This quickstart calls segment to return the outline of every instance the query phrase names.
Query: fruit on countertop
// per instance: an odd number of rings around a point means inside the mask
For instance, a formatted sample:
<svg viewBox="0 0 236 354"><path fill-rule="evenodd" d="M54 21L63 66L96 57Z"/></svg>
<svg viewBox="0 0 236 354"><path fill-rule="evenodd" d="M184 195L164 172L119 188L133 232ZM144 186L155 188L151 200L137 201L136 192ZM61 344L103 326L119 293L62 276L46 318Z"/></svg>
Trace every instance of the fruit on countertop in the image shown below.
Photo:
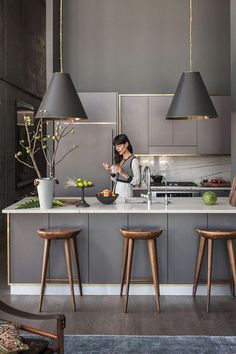
<svg viewBox="0 0 236 354"><path fill-rule="evenodd" d="M98 193L97 195L100 196L106 197L115 196L116 194L110 190L108 189L104 189L104 190Z"/></svg>
<svg viewBox="0 0 236 354"><path fill-rule="evenodd" d="M217 200L217 196L216 193L215 193L211 191L206 191L208 192L204 192L202 196L202 198L205 204L208 205L213 205L215 204Z"/></svg>
<svg viewBox="0 0 236 354"><path fill-rule="evenodd" d="M74 179L76 180L74 181L77 187L82 188L92 187L93 185L94 184L90 181L85 180L81 178L76 178L78 179Z"/></svg>
<svg viewBox="0 0 236 354"><path fill-rule="evenodd" d="M220 184L226 183L224 179L220 178L212 178L210 181L210 183L216 184L220 183L218 184L222 183Z"/></svg>

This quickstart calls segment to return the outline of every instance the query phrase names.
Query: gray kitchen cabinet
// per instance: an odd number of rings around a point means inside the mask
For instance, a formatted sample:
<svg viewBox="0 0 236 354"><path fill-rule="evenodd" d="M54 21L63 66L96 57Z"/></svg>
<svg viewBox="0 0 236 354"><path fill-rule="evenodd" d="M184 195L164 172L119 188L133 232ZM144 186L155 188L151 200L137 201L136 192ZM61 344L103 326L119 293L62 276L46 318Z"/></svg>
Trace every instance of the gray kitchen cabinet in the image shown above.
<svg viewBox="0 0 236 354"><path fill-rule="evenodd" d="M165 117L173 97L171 96L150 96L149 99L149 119L148 123L149 131L149 139L148 146L172 146L172 120L166 120Z"/></svg>
<svg viewBox="0 0 236 354"><path fill-rule="evenodd" d="M230 96L211 96L212 100L220 117L202 121L188 120L166 120L165 117L171 102L173 96L155 95L149 95L130 96L121 95L121 128L121 132L126 133L134 143L134 151L138 154L186 154L199 155L203 154L207 155L214 154L230 154Z"/></svg>
<svg viewBox="0 0 236 354"><path fill-rule="evenodd" d="M163 231L161 235L157 240L158 267L159 269L159 281L163 284L167 283L167 266L168 262L167 257L167 234L168 236L167 227L167 215L165 214L153 215L155 214L128 214L128 222L129 228L144 229L162 229ZM137 240L135 242L133 259L132 272L132 278L152 278L150 262L147 244L147 242L143 240Z"/></svg>
<svg viewBox="0 0 236 354"><path fill-rule="evenodd" d="M88 215L85 214L76 216L73 214L49 214L49 228L70 228L81 229L81 231L77 237L78 250L80 269L81 279L82 283L88 283ZM57 240L51 243L50 257L49 268L49 277L51 280L62 279L68 279L66 261L64 247L64 240ZM72 258L73 274L73 278L77 281L77 271L76 273L74 258ZM73 257L72 251L70 256Z"/></svg>
<svg viewBox="0 0 236 354"><path fill-rule="evenodd" d="M228 96L212 96L211 98L218 114L218 118L214 118L207 120L198 121L198 154L230 154L230 118L231 120L230 97Z"/></svg>
<svg viewBox="0 0 236 354"><path fill-rule="evenodd" d="M121 96L121 122L120 131L128 136L130 140L134 150L135 154L148 154L148 96Z"/></svg>
<svg viewBox="0 0 236 354"><path fill-rule="evenodd" d="M61 196L81 196L81 190L76 188L69 188L65 189L65 185L68 178L82 178L94 182L94 187L85 189L85 196L93 196L98 192L104 189L111 187L110 173L104 170L102 163L106 161L112 163L113 149L112 142L113 138L116 134L117 108L117 93L113 92L87 93L79 93L80 98L88 117L86 121L77 123L73 125L74 133L67 136L63 141L57 153L57 161L74 145L79 145L78 149L74 150L63 162L56 166L55 174L60 183L56 188L56 195Z"/></svg>
<svg viewBox="0 0 236 354"><path fill-rule="evenodd" d="M174 96L150 96L149 99L149 152L158 153L158 151L161 153L194 153L196 148L191 148L197 145L197 121L174 121L165 119L168 110L172 100Z"/></svg>
<svg viewBox="0 0 236 354"><path fill-rule="evenodd" d="M74 134L70 134L65 138L58 151L58 160L62 156L74 145L79 145L79 147L75 150L56 167L55 176L59 180L59 184L56 187L56 196L81 196L81 190L78 188L65 188L68 178L81 178L94 182L94 187L85 189L85 196L95 196L96 193L104 189L110 188L111 184L110 173L104 170L102 163L106 161L112 162L112 141L115 133L113 128L109 125L101 124L103 125L74 125Z"/></svg>
<svg viewBox="0 0 236 354"><path fill-rule="evenodd" d="M121 277L122 256L123 242L123 238L120 232L120 228L127 228L127 214L110 214L108 218L106 214L91 214L89 217L89 282L97 284L119 284Z"/></svg>

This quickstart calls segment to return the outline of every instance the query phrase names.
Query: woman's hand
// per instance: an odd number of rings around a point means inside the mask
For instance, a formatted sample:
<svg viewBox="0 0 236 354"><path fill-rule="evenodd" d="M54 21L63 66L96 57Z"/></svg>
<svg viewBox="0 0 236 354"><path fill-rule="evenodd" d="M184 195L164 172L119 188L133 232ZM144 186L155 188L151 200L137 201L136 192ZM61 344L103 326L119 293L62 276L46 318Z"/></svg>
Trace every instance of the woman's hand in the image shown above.
<svg viewBox="0 0 236 354"><path fill-rule="evenodd" d="M111 165L107 162L103 162L103 164L102 164L106 171L107 169L107 171L111 170Z"/></svg>
<svg viewBox="0 0 236 354"><path fill-rule="evenodd" d="M119 165L114 165L116 166L113 166L114 173L119 173L120 175L121 176L126 179L128 179L129 176L125 173L123 171Z"/></svg>
<svg viewBox="0 0 236 354"><path fill-rule="evenodd" d="M114 165L113 168L114 173L118 173L121 174L122 171L120 166L118 165Z"/></svg>

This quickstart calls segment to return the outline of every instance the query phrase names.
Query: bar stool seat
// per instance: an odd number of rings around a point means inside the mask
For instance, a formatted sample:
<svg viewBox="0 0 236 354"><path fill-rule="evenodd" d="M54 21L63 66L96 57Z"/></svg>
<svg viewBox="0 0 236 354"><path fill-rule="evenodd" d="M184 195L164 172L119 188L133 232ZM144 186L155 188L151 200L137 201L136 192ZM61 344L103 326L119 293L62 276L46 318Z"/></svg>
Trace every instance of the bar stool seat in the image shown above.
<svg viewBox="0 0 236 354"><path fill-rule="evenodd" d="M193 290L193 297L195 298L200 274L205 246L207 240L208 248L207 273L207 312L210 312L210 306L211 284L212 269L213 247L213 240L225 240L227 243L228 252L231 269L232 275L232 293L235 297L236 277L236 267L234 251L233 240L236 239L236 230L212 230L196 229L199 236L199 246L198 250L196 270L194 283Z"/></svg>
<svg viewBox="0 0 236 354"><path fill-rule="evenodd" d="M71 291L71 295L73 310L76 311L75 299L74 294L73 278L72 271L71 256L70 245L69 240L71 240L71 244L78 276L78 283L80 291L80 295L82 296L82 287L80 273L78 253L77 242L77 237L81 230L82 229L58 228L54 228L46 229L42 228L37 230L39 236L44 239L44 249L42 269L41 280L41 286L40 299L39 312L41 312L46 280L46 274L50 251L51 241L56 240L64 240L65 258L66 258L67 270L70 286Z"/></svg>
<svg viewBox="0 0 236 354"><path fill-rule="evenodd" d="M146 229L133 229L129 230L125 229L120 229L121 234L124 238L124 246L123 253L122 270L121 285L120 296L122 296L125 279L126 275L126 290L125 311L126 314L128 308L128 304L129 288L131 280L131 273L132 263L134 244L135 240L146 240L147 242L150 260L153 279L154 286L155 290L155 295L157 307L158 312L160 312L160 303L159 298L160 294L159 287L158 264L157 250L156 245L156 239L161 235L162 231L161 229L154 230L152 229L144 230Z"/></svg>

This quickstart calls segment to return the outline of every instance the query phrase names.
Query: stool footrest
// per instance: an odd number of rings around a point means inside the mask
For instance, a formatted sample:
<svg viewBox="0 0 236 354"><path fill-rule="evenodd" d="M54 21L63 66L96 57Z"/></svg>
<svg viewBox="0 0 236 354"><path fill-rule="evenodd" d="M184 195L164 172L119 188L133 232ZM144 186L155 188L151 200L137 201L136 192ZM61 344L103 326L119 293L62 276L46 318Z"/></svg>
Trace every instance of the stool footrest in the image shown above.
<svg viewBox="0 0 236 354"><path fill-rule="evenodd" d="M149 284L153 284L153 279L151 278L131 278L130 281L130 283L138 283ZM124 284L126 284L126 280L124 280Z"/></svg>

